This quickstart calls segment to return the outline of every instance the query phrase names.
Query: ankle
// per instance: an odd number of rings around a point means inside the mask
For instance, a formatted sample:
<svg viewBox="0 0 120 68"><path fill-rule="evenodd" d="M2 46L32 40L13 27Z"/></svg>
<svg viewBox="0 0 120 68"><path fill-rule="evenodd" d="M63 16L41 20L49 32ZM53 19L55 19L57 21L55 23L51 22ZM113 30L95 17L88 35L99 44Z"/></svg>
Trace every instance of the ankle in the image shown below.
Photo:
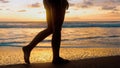
<svg viewBox="0 0 120 68"><path fill-rule="evenodd" d="M32 48L27 45L28 46L25 46L22 48L28 51L30 51L34 48Z"/></svg>
<svg viewBox="0 0 120 68"><path fill-rule="evenodd" d="M54 59L52 60L55 60L60 58L62 57L57 56L52 58Z"/></svg>

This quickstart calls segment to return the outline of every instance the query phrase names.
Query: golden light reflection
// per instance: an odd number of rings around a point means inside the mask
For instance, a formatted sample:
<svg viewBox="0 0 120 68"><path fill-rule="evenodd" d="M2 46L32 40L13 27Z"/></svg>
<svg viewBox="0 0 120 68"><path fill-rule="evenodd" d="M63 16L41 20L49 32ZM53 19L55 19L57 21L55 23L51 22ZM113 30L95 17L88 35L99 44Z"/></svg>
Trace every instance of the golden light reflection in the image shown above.
<svg viewBox="0 0 120 68"><path fill-rule="evenodd" d="M51 62L52 60L52 50L50 49L43 48L45 49L41 48L36 49L38 48L34 49L31 54L31 57L30 58L32 62Z"/></svg>

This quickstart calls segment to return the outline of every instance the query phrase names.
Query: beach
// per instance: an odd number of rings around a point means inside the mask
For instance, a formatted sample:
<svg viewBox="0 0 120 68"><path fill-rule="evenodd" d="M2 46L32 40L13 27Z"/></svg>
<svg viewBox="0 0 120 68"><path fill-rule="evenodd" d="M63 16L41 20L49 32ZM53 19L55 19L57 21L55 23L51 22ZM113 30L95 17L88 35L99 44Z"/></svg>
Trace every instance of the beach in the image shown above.
<svg viewBox="0 0 120 68"><path fill-rule="evenodd" d="M61 65L57 67L67 68L69 67L70 68L107 68L105 67L114 68L119 68L120 66L119 64L120 60L120 48L61 48L60 53L61 57L65 58L66 59L70 59L68 60L72 61L64 66ZM0 47L0 68L26 68L26 64L24 62L23 57L23 53L21 47L11 47L7 46L9 47ZM34 48L31 54L30 60L31 62L30 68L53 68L56 66L51 64L52 58L52 52L51 48ZM29 67L28 65L27 67Z"/></svg>
<svg viewBox="0 0 120 68"><path fill-rule="evenodd" d="M42 23L23 23L21 22L13 23L7 22L9 23L1 23L0 26L0 68L60 68L58 67L63 68L120 68L120 25L119 27L120 23L118 22L71 22L65 23L63 26L62 32L61 43L60 56L71 61L71 62L65 65L60 65L58 66L51 64L52 60L52 56L51 41L52 35L51 35L46 38L35 47L31 53L30 62L31 60L31 65L26 65L24 61L23 56L22 47L25 46L30 43L30 42L37 34L38 33L46 28L46 25Z"/></svg>

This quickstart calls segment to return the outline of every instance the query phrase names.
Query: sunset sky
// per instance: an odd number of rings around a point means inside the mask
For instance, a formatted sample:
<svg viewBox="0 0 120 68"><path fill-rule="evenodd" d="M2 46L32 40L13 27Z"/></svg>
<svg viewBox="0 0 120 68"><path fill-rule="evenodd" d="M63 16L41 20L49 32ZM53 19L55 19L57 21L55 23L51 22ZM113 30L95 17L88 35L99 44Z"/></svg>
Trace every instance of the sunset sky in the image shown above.
<svg viewBox="0 0 120 68"><path fill-rule="evenodd" d="M65 21L120 21L120 0L68 0L70 5L70 7L66 12L66 16ZM45 21L46 19L45 11L42 0L0 0L0 21Z"/></svg>

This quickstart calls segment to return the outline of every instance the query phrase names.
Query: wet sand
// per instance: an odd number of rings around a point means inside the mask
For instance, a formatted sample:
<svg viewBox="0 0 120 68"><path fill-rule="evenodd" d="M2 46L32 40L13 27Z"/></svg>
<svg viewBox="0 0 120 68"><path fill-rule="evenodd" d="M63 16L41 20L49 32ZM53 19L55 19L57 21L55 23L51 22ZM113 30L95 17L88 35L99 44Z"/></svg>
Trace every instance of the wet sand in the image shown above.
<svg viewBox="0 0 120 68"><path fill-rule="evenodd" d="M52 58L52 52L51 48L34 48L34 49L31 54L30 61L31 61L31 65L26 65L24 62L23 57L23 53L21 47L0 47L0 68L60 68L58 67L63 68L120 68L120 48L61 48L60 54L63 58L68 59L71 61L71 62L65 65L58 65L58 66L51 64Z"/></svg>

